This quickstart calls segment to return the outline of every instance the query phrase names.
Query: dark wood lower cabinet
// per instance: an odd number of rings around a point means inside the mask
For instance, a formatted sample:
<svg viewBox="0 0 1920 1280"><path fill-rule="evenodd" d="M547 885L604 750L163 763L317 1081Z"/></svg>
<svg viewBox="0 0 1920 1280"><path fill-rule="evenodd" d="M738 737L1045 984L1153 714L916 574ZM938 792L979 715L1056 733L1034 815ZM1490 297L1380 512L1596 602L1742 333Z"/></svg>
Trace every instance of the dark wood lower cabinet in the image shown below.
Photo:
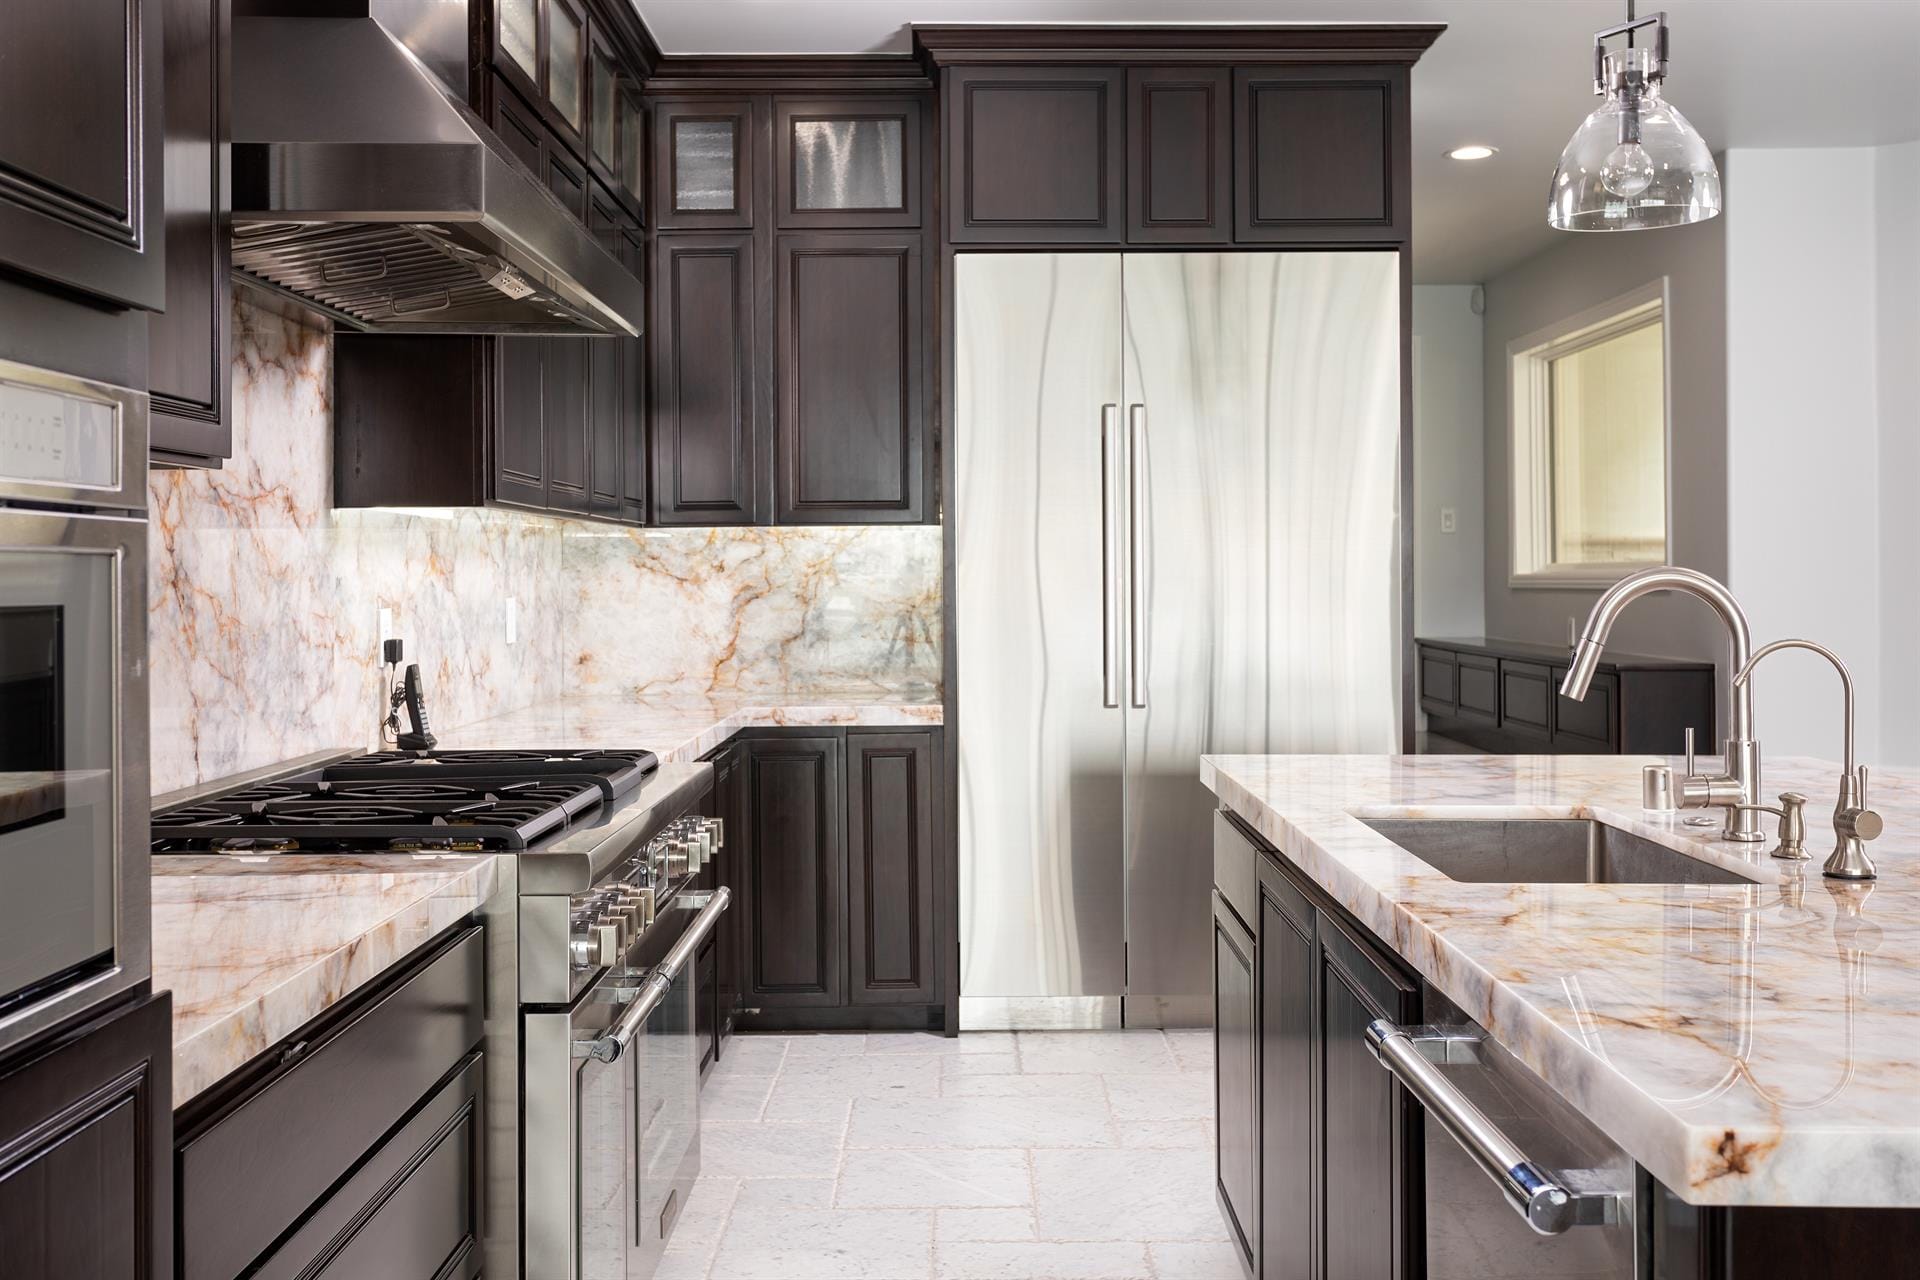
<svg viewBox="0 0 1920 1280"><path fill-rule="evenodd" d="M161 1280L171 1274L172 1232L170 995L147 996L54 1032L0 1064L0 1273L13 1280Z"/></svg>
<svg viewBox="0 0 1920 1280"><path fill-rule="evenodd" d="M846 1002L846 944L845 851L842 794L841 737L828 735L749 740L745 752L746 781L754 855L745 873L742 893L749 960L743 999L748 1006L802 1008L843 1006Z"/></svg>
<svg viewBox="0 0 1920 1280"><path fill-rule="evenodd" d="M178 1192L176 1279L231 1280L236 1276L473 1277L481 1267L482 1126L478 1118L485 967L484 930L469 925L452 931L181 1109L173 1174Z"/></svg>
<svg viewBox="0 0 1920 1280"><path fill-rule="evenodd" d="M718 932L713 958L715 1052L723 1056L726 1019L755 1030L903 1029L946 1027L945 994L936 957L953 938L951 895L942 889L944 812L940 730L829 730L767 729L741 734L708 757L716 765L715 809L726 825L718 880L733 889L734 903Z"/></svg>
<svg viewBox="0 0 1920 1280"><path fill-rule="evenodd" d="M1220 1193L1231 1223L1241 1234L1250 1272L1264 1280L1414 1280L1424 1274L1421 1112L1392 1077L1367 1051L1363 1031L1375 1017L1417 1023L1422 1003L1417 978L1242 825L1230 818L1217 829L1216 842L1240 841L1260 847L1258 918L1249 929L1217 893L1215 913L1216 1070ZM1222 849L1215 865L1232 865L1232 851Z"/></svg>
<svg viewBox="0 0 1920 1280"><path fill-rule="evenodd" d="M1318 916L1316 965L1318 977L1322 1144L1323 1259L1325 1280L1381 1280L1425 1275L1421 1246L1423 1186L1420 1112L1389 1073L1369 1054L1363 1033L1376 1017L1402 1024L1419 1022L1419 985L1323 907Z"/></svg>
<svg viewBox="0 0 1920 1280"><path fill-rule="evenodd" d="M931 732L879 733L849 732L846 738L850 1001L855 1004L930 1004L936 999L934 934L936 781L938 773Z"/></svg>
<svg viewBox="0 0 1920 1280"><path fill-rule="evenodd" d="M1315 959L1313 909L1301 891L1284 881L1275 867L1262 865L1258 930L1259 972L1259 1131L1260 1187L1258 1275L1265 1280L1312 1280L1316 1276L1320 1233L1314 1157L1318 1126L1315 1107L1316 1043Z"/></svg>
<svg viewBox="0 0 1920 1280"><path fill-rule="evenodd" d="M1254 935L1219 893L1214 894L1214 1015L1217 1137L1216 1192L1243 1259L1251 1269L1260 1254L1258 1180L1258 1135L1259 1093L1256 996L1258 965Z"/></svg>

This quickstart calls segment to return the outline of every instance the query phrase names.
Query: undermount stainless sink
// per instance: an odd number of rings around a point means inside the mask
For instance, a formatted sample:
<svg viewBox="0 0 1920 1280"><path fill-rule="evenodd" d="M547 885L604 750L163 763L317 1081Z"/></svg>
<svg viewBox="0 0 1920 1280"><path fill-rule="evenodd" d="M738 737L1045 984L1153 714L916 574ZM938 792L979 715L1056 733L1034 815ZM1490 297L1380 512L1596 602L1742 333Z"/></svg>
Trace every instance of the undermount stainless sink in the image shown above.
<svg viewBox="0 0 1920 1280"><path fill-rule="evenodd" d="M1587 884L1748 884L1754 879L1597 821L1581 819L1482 819L1360 818L1363 823L1453 880L1467 882Z"/></svg>

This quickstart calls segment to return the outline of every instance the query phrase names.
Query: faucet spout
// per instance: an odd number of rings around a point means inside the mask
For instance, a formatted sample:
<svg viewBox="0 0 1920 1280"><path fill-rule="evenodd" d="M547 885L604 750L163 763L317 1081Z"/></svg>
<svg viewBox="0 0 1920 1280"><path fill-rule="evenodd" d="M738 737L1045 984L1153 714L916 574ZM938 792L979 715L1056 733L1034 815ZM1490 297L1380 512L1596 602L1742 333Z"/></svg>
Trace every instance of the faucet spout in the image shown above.
<svg viewBox="0 0 1920 1280"><path fill-rule="evenodd" d="M1560 692L1573 700L1584 700L1613 626L1626 607L1647 594L1670 591L1693 596L1710 606L1726 628L1730 644L1729 735L1724 748L1724 774L1714 778L1688 778L1682 785L1682 805L1724 807L1727 811L1724 838L1744 842L1764 840L1752 808L1760 792L1759 746L1754 739L1752 687L1746 674L1753 656L1749 621L1725 584L1694 570L1670 565L1643 570L1621 579L1600 595L1573 650Z"/></svg>
<svg viewBox="0 0 1920 1280"><path fill-rule="evenodd" d="M1567 675L1562 682L1561 693L1577 701L1585 697L1612 628L1622 612L1635 601L1648 594L1669 591L1695 596L1712 608L1730 633L1730 673L1739 673L1750 662L1752 646L1750 628L1743 610L1723 583L1697 571L1676 566L1662 566L1631 574L1609 587L1595 603L1582 634L1575 647ZM1749 682L1730 682L1730 739L1745 742L1753 738L1752 692Z"/></svg>

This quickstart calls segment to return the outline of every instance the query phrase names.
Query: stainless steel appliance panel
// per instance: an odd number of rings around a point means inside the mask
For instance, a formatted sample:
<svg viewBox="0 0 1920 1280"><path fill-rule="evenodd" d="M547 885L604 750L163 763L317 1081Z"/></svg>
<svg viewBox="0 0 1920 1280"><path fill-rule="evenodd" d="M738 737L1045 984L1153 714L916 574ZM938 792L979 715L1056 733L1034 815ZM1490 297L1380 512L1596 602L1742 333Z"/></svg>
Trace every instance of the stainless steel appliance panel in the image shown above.
<svg viewBox="0 0 1920 1280"><path fill-rule="evenodd" d="M1119 622L1121 265L1118 254L968 254L955 260L956 402L952 438L957 476L954 498L961 928L962 1001L1061 1000L1071 1007L1124 993L1126 974L1122 808L1124 727L1115 685L1125 653Z"/></svg>
<svg viewBox="0 0 1920 1280"><path fill-rule="evenodd" d="M145 523L132 519L0 508L0 742L0 1050L150 976L150 922L147 859L147 696L145 666Z"/></svg>
<svg viewBox="0 0 1920 1280"><path fill-rule="evenodd" d="M1126 759L1127 1025L1204 1025L1209 1017L1211 797L1198 781L1198 759L1207 753L1390 752L1398 749L1399 662L1398 463L1400 404L1398 258L1392 252L1128 254L1124 257L1125 383L1129 517L1128 665Z"/></svg>

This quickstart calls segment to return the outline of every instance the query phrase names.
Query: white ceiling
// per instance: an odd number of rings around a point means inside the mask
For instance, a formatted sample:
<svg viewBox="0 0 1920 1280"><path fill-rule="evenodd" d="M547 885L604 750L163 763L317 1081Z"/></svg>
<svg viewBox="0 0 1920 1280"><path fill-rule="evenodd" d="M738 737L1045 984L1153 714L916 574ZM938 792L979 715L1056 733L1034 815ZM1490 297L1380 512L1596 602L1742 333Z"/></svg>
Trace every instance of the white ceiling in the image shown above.
<svg viewBox="0 0 1920 1280"><path fill-rule="evenodd" d="M1415 278L1426 283L1478 282L1553 242L1545 221L1545 195L1560 148L1592 105L1590 77L1591 32L1624 18L1624 0L633 0L666 53L832 53L908 51L908 23L971 22L1446 22L1450 27L1413 71ZM1920 138L1920 0L1665 0L1673 40L1668 96L1715 148L1872 145ZM1498 146L1494 159L1469 163L1445 159L1445 150L1468 141ZM1662 0L1642 0L1643 14Z"/></svg>

